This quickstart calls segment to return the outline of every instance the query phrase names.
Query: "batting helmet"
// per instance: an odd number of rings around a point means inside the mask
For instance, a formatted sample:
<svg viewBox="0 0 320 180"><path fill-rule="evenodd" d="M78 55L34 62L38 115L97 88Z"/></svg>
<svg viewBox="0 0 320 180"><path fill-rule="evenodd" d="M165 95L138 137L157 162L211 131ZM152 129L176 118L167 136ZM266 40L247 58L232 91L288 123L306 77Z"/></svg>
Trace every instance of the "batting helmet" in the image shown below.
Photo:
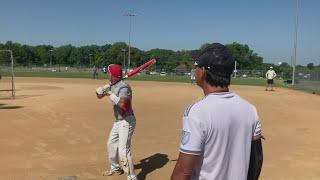
<svg viewBox="0 0 320 180"><path fill-rule="evenodd" d="M104 67L103 70L104 73L110 73L112 76L120 78L122 77L122 69L121 65L115 64L111 64L107 67Z"/></svg>

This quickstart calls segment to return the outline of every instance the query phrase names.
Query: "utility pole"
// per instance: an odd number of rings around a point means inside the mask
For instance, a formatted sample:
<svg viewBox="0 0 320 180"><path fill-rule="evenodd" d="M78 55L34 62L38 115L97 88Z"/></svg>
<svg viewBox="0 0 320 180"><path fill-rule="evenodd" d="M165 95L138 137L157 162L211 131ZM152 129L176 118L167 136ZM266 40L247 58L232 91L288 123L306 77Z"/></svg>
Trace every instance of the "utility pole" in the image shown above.
<svg viewBox="0 0 320 180"><path fill-rule="evenodd" d="M50 51L49 49L50 55L50 68L52 68L52 55L53 49L51 49Z"/></svg>
<svg viewBox="0 0 320 180"><path fill-rule="evenodd" d="M235 61L235 65L234 74L234 78L238 77L237 76L237 61Z"/></svg>
<svg viewBox="0 0 320 180"><path fill-rule="evenodd" d="M296 0L296 15L295 30L294 48L294 54L292 66L293 70L292 77L292 85L295 85L295 70L296 66L297 52L297 37L298 29L299 17L300 1L301 0Z"/></svg>
<svg viewBox="0 0 320 180"><path fill-rule="evenodd" d="M92 63L91 56L93 56L93 54L89 54L89 68L91 68Z"/></svg>
<svg viewBox="0 0 320 180"><path fill-rule="evenodd" d="M132 21L132 17L136 16L136 14L134 13L125 13L124 16L128 16L130 20L129 31L129 41L128 45L129 43L128 52L128 66L127 64L128 71L130 71L131 59L130 60L131 50L131 29Z"/></svg>
<svg viewBox="0 0 320 180"><path fill-rule="evenodd" d="M122 49L122 52L124 52L124 56L123 54L124 58L123 63L123 69L126 71L124 72L128 72L126 70L126 66L125 59L126 59L125 55L126 49Z"/></svg>

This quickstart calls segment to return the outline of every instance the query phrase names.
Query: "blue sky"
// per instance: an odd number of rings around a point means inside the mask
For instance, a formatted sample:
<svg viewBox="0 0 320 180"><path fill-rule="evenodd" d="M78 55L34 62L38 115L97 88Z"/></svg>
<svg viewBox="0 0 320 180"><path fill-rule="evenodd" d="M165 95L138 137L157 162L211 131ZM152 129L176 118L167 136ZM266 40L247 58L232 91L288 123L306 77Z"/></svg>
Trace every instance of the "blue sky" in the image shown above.
<svg viewBox="0 0 320 180"><path fill-rule="evenodd" d="M12 41L31 45L44 44L52 44L56 46L64 44L72 44L78 46L90 44L96 44L100 45L120 41L128 42L129 26L129 18L122 15L126 12L134 12L138 15L133 18L131 44L136 47L145 50L160 48L176 50L184 50L196 49L206 42L219 42L223 44L237 42L248 45L256 52L263 57L265 62L277 62L282 59L289 62L293 51L294 31L296 0L211 0L201 1L181 0L177 1L173 0L116 0L49 0L1 0L0 11L0 42ZM301 0L300 23L298 34L298 64L305 64L309 62L320 64L320 0Z"/></svg>

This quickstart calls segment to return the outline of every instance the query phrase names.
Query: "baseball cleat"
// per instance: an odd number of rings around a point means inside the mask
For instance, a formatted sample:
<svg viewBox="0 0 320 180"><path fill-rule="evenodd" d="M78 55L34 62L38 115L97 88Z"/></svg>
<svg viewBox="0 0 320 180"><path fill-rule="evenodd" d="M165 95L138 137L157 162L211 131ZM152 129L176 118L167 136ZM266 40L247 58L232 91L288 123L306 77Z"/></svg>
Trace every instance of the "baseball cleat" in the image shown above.
<svg viewBox="0 0 320 180"><path fill-rule="evenodd" d="M119 169L107 171L102 172L102 176L108 176L117 175L121 175L125 172L123 170L119 168Z"/></svg>

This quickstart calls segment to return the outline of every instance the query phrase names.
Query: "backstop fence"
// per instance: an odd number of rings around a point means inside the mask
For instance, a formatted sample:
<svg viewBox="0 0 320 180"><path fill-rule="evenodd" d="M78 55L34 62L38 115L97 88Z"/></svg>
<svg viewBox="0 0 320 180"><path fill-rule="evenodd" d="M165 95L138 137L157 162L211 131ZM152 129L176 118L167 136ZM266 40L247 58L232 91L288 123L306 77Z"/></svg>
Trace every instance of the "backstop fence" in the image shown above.
<svg viewBox="0 0 320 180"><path fill-rule="evenodd" d="M304 89L313 92L320 93L320 70L300 70L296 72L295 77L295 85L300 89Z"/></svg>
<svg viewBox="0 0 320 180"><path fill-rule="evenodd" d="M15 84L14 65L13 54L11 50L1 50L0 48L0 98L4 97L5 98L12 96L10 97L14 98L15 96Z"/></svg>

